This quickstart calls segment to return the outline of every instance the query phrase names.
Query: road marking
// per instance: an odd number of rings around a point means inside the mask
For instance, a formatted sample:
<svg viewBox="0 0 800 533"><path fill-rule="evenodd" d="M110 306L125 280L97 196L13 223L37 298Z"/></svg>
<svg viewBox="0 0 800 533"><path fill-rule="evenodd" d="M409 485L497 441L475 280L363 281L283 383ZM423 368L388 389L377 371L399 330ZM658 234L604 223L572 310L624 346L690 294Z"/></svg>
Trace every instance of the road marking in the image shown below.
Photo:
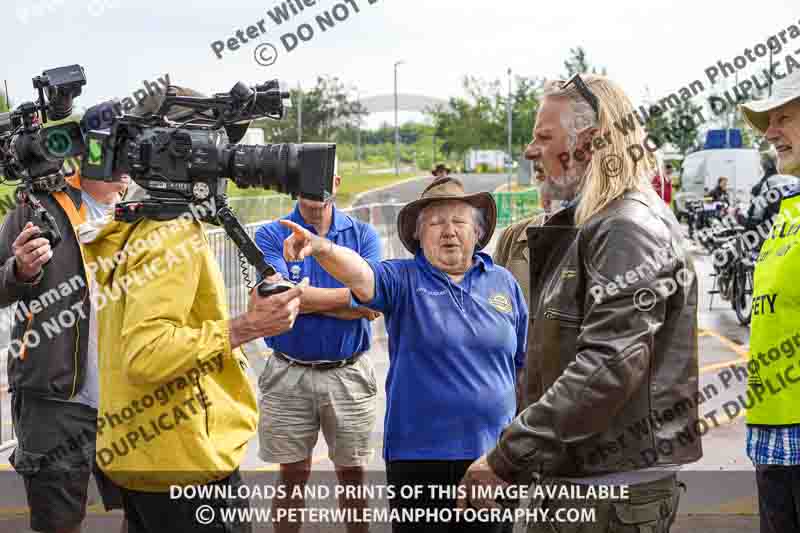
<svg viewBox="0 0 800 533"><path fill-rule="evenodd" d="M724 344L730 349L742 357L747 359L748 355L747 347L737 344L731 340L715 331L710 329L705 329L703 330L699 330L706 334L702 336L710 335L714 337ZM697 336L700 336L699 331Z"/></svg>
<svg viewBox="0 0 800 533"><path fill-rule="evenodd" d="M351 207L364 207L372 204L356 205L356 204L364 195L383 191L396 186L410 182L421 180L429 179L433 180L433 176L419 176L409 178L395 182L379 187L358 193L354 196L351 202Z"/></svg>
<svg viewBox="0 0 800 533"><path fill-rule="evenodd" d="M724 368L733 365L745 364L748 360L745 358L739 358L739 359L718 363L707 365L700 368L700 375L720 368Z"/></svg>
<svg viewBox="0 0 800 533"><path fill-rule="evenodd" d="M723 503L718 505L716 510L720 513L725 514L754 515L759 515L758 500L757 496L753 495L740 498Z"/></svg>

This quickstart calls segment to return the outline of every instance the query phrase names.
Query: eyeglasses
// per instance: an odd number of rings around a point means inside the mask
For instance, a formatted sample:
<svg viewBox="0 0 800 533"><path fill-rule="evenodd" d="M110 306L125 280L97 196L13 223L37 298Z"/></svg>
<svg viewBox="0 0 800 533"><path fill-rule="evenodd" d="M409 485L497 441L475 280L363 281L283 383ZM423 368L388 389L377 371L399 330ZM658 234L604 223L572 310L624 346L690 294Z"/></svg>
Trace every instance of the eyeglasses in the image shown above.
<svg viewBox="0 0 800 533"><path fill-rule="evenodd" d="M574 84L579 93L589 104L595 113L599 118L599 101L597 97L590 89L580 76L581 75L576 73L568 80L561 83L561 89L566 89L570 84Z"/></svg>

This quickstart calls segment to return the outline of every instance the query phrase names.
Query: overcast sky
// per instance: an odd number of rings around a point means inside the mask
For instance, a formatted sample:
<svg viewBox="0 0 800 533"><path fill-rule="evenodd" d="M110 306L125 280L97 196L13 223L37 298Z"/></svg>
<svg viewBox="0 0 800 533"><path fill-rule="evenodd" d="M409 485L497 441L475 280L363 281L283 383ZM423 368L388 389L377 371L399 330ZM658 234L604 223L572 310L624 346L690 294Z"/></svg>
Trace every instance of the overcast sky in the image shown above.
<svg viewBox="0 0 800 533"><path fill-rule="evenodd" d="M399 67L399 92L445 98L461 94L461 78L466 74L505 81L507 68L526 76L556 77L564 73L563 62L572 46L584 45L593 64L607 67L608 75L618 81L638 103L648 91L657 100L699 78L708 87L704 70L719 60L728 60L793 24L800 24L800 4L795 0L764 0L744 3L718 0L552 2L524 0L297 0L291 2L317 3L278 27L267 13L285 2L273 0L194 0L187 2L144 0L3 0L1 32L5 44L0 79L7 79L11 96L17 102L34 98L30 78L47 68L77 63L85 67L88 83L77 103L82 108L107 98L128 96L146 80L154 80L169 72L171 82L209 92L227 91L237 79L250 84L277 77L292 85L312 86L318 74L331 74L359 87L363 97L393 93L393 63L401 59L407 63ZM316 33L287 54L280 37L308 22ZM256 45L268 42L275 46L279 54L273 66L257 65L253 58ZM235 51L225 49L217 60L210 43L234 37L240 28L248 41ZM343 3L334 14L347 19L322 32L314 17ZM262 20L266 33L252 39L246 36L247 27ZM373 117L369 124L391 119L390 113ZM789 53L800 48L800 39L796 39Z"/></svg>

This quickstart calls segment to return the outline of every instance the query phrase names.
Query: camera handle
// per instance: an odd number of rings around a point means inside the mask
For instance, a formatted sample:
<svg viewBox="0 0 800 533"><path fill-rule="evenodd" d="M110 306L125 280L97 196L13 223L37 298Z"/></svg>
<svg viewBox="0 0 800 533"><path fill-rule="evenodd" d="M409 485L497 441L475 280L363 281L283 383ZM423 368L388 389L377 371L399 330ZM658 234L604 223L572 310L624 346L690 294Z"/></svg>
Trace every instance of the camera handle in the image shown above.
<svg viewBox="0 0 800 533"><path fill-rule="evenodd" d="M282 280L273 283L267 282L265 278L272 276L277 273L274 267L265 261L262 253L228 206L225 205L217 210L217 216L221 222L226 233L232 240L245 258L256 270L263 281L257 287L259 296L266 297L283 292L292 288L295 284L287 280Z"/></svg>
<svg viewBox="0 0 800 533"><path fill-rule="evenodd" d="M249 263L254 266L260 278L264 279L273 275L277 272L274 267L265 261L263 255L229 207L224 196L217 196L215 200L216 204L223 206L216 209L216 217L221 223L225 231ZM115 207L115 220L131 223L142 218L146 218L154 220L169 220L177 218L190 211L188 202L179 201L151 200L130 201L117 203ZM292 288L295 284L287 280L283 280L273 283L262 281L258 286L258 293L262 298L283 292ZM203 220L216 223L212 215L211 219L202 218Z"/></svg>
<svg viewBox="0 0 800 533"><path fill-rule="evenodd" d="M53 216L48 212L37 198L33 194L31 182L25 182L17 187L15 194L17 203L21 205L26 205L33 211L31 221L40 228L41 233L38 237L47 239L52 250L58 245L62 239L60 231Z"/></svg>

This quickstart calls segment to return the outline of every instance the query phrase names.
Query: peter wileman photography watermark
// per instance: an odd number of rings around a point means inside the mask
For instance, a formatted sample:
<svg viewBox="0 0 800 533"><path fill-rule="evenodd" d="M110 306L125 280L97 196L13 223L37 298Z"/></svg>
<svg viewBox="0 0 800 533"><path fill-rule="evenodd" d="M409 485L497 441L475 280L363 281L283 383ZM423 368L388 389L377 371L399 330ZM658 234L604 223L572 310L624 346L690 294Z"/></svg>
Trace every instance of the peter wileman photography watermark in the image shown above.
<svg viewBox="0 0 800 533"><path fill-rule="evenodd" d="M144 80L142 82L143 88L138 88L132 92L130 96L114 102L109 105L90 109L84 117L89 128L93 130L107 128L111 125L115 118L134 109L137 105L142 103L149 96L162 95L162 87L165 94L170 85L170 75L166 73L154 81Z"/></svg>
<svg viewBox="0 0 800 533"><path fill-rule="evenodd" d="M140 415L146 415L148 410L153 414L157 408L162 408L160 415L143 418L137 429L112 442L111 446L96 449L95 454L97 462L104 467L108 466L118 457L124 457L137 448L137 444L142 444L150 442L184 422L188 422L191 417L203 414L212 404L203 390L198 387L193 387L202 377L216 372L221 373L224 368L224 359L222 353L191 368L174 379L153 389L151 393L146 394L115 412L98 413L97 424L97 434L102 434L104 430L113 428ZM96 438L95 431L83 430L64 439L39 457L27 456L15 461L15 468L22 471L34 468L43 468L52 463L57 463L69 455L69 452L81 449L88 450L94 448ZM190 393L180 392L188 388Z"/></svg>
<svg viewBox="0 0 800 533"><path fill-rule="evenodd" d="M15 320L29 325L21 339L12 339L7 350L10 357L23 357L28 348L37 348L42 341L42 334L51 340L74 326L79 320L88 317L84 298L48 320L35 320L36 315L63 298L69 297L73 292L88 289L82 275L75 276L26 303L18 301L14 315ZM90 291L90 305L99 312L111 301L116 302L133 287L142 287L182 261L197 259L195 253L208 245L203 237L195 236L171 249L142 265L138 271L114 279L112 285ZM137 254L149 249L159 249L169 233L177 232L203 218L208 211L216 212L216 204L213 196L207 203L189 206L190 211L166 223L143 238L136 239L110 257L100 257L97 262L86 264L87 275L94 277L99 270L107 272L126 261L131 254ZM9 311L0 311L0 318L9 317ZM83 238L85 227L81 225L78 236Z"/></svg>
<svg viewBox="0 0 800 533"><path fill-rule="evenodd" d="M612 456L643 441L649 442L650 446L641 450L640 455L644 465L654 466L660 455L670 457L680 448L686 446L703 437L710 431L737 419L747 410L797 385L800 381L800 366L796 363L785 366L779 371L769 371L769 366L782 358L791 359L800 353L800 332L781 340L764 352L757 353L745 364L733 363L722 370L692 397L684 397L664 408L651 410L649 414L629 424L621 434L576 458L585 465L595 465L604 463ZM673 437L669 439L656 437L660 430L695 407L702 414L694 421L682 428L669 432ZM759 385L748 387L744 393L738 393L735 398L726 401L718 408L702 408L703 404L719 396L722 392L738 385L752 383L755 377Z"/></svg>
<svg viewBox="0 0 800 533"><path fill-rule="evenodd" d="M740 72L762 60L770 63L758 73L742 77L732 89L725 90L721 96L712 95L706 98L712 114L706 114L702 108L696 108L678 118L674 126L666 129L660 137L648 132L641 144L634 142L623 148L624 154L632 159L634 163L641 161L647 153L654 153L668 142L674 142L686 135L691 135L701 126L719 117L740 103L750 100L760 91L766 91L775 80L784 78L800 68L800 48L789 52L794 39L800 38L800 21L780 30L765 40L745 49L729 61L721 59L704 70L709 86L700 79L693 80L676 91L647 106L642 105L626 116L614 121L613 127L626 137L634 132L636 121L644 128L650 119L659 117L680 106L682 102L692 99L724 80L737 76ZM571 160L586 161L592 154L612 147L608 132L597 136L588 148L578 147L572 154L565 153L558 156L562 166L566 171ZM608 153L600 158L601 170L609 177L618 177L622 167L621 151L615 150L619 153ZM782 59L776 56L782 53L787 53Z"/></svg>
<svg viewBox="0 0 800 533"><path fill-rule="evenodd" d="M321 0L285 0L267 11L268 18L262 18L243 29L238 29L233 36L211 42L210 47L217 59L222 59L224 51L233 52L239 50L241 46L260 38L271 31L299 16L322 3ZM311 41L318 33L324 33L362 12L364 6L374 5L381 0L344 0L314 16L313 23L302 23L293 29L283 28L284 33L278 37L283 53L290 53L303 43ZM279 54L279 48L271 42L263 42L254 49L254 59L260 66L270 66L276 62Z"/></svg>
<svg viewBox="0 0 800 533"><path fill-rule="evenodd" d="M71 2L69 6L65 6L67 0L39 0L41 1L27 2L19 1L16 10L17 19L25 25L33 18L37 18L46 15L56 13L60 10L74 8L74 2ZM106 12L106 10L120 7L122 0L86 0L86 12L91 16L100 16Z"/></svg>
<svg viewBox="0 0 800 533"><path fill-rule="evenodd" d="M633 294L633 305L637 310L646 312L652 310L658 302L663 300L676 293L679 287L690 287L696 278L696 274L690 266L683 266L674 272L674 276L666 277L659 277L660 273L670 270L683 254L671 247L667 247L657 250L653 256L649 256L640 264L630 269L623 274L619 274L605 284L597 283L589 288L589 294L597 304L608 298L612 298L624 293L635 286L647 283L654 285L637 288Z"/></svg>

